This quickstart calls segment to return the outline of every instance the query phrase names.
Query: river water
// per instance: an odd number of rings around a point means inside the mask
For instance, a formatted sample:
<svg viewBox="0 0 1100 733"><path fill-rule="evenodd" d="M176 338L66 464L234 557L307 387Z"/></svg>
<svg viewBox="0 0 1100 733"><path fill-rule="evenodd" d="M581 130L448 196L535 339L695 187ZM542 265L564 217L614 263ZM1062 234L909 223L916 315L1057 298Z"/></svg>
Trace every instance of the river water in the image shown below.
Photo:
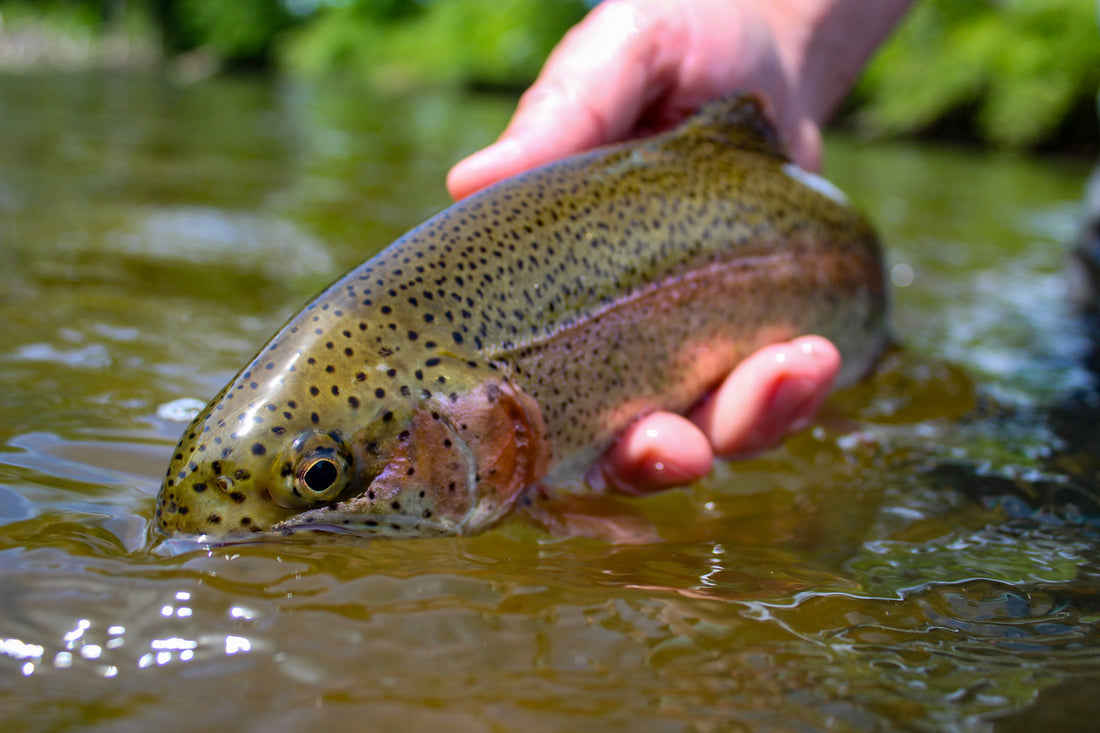
<svg viewBox="0 0 1100 733"><path fill-rule="evenodd" d="M512 101L446 91L384 98L354 87L314 87L256 79L219 79L191 87L119 75L0 76L0 722L9 730L212 731L388 730L545 731L1030 730L1047 724L1089 727L1100 709L1100 554L1097 550L1100 453L1089 325L1065 306L1062 265L1088 163L831 139L826 171L874 220L887 246L895 289L894 330L901 345L869 380L830 399L818 426L757 461L725 466L694 487L635 502L664 540L634 547L550 537L516 520L473 538L383 542L324 535L212 548L164 544L149 529L153 499L190 405L213 395L287 317L324 285L447 203L441 180L450 162L490 140L506 120Z"/></svg>

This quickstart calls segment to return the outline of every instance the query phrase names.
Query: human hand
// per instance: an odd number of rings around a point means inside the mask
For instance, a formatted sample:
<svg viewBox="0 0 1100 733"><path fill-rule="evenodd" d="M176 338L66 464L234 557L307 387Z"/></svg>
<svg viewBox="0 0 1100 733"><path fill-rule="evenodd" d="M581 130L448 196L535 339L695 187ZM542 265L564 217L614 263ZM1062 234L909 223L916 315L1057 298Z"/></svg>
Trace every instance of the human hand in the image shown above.
<svg viewBox="0 0 1100 733"><path fill-rule="evenodd" d="M586 149L651 133L676 125L708 100L737 90L761 92L796 164L813 171L821 166L820 126L846 92L867 57L900 16L911 0L771 0L757 3L726 0L604 0L567 34L550 56L534 85L524 94L507 129L495 143L453 166L446 185L457 200L510 175ZM633 424L594 471L591 478L628 493L644 493L694 481L709 472L715 455L746 456L763 451L808 424L834 381L841 359L835 347L822 337L806 337L764 348L741 363L689 418L669 413L654 413Z"/></svg>
<svg viewBox="0 0 1100 733"><path fill-rule="evenodd" d="M758 91L770 102L772 115L796 163L811 171L821 167L820 125L840 102L869 56L904 12L912 0L769 0L763 3L734 0L604 0L567 34L548 59L536 82L523 96L509 126L494 144L456 164L448 176L447 187L456 200L496 181L535 166L598 146L643 135L676 125L706 101L736 91Z"/></svg>
<svg viewBox="0 0 1100 733"><path fill-rule="evenodd" d="M820 154L820 135L799 99L794 99L776 40L755 5L724 0L685 2L681 0L605 0L569 31L550 56L534 85L524 94L510 123L496 143L458 163L448 175L447 186L457 200L495 181L549 161L609 143L649 134L673 126L692 113L704 102L737 89L752 89L764 92L785 139L801 164L815 168Z"/></svg>
<svg viewBox="0 0 1100 733"><path fill-rule="evenodd" d="M764 347L740 363L722 384L686 417L666 412L652 413L632 424L589 475L589 482L629 494L646 494L693 481L709 473L716 455L728 458L747 458L771 448L789 434L807 427L828 393L842 362L838 351L830 341L818 336L806 336Z"/></svg>

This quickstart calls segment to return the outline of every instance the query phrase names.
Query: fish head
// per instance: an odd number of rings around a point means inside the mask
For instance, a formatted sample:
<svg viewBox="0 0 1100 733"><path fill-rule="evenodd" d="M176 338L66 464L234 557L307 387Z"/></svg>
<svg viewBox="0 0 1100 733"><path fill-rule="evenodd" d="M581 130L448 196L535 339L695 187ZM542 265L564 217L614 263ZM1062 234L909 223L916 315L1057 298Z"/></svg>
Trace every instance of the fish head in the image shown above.
<svg viewBox="0 0 1100 733"><path fill-rule="evenodd" d="M435 356L432 366L449 374L446 391L408 387L424 369L419 365L402 365L392 356L342 375L336 370L326 372L320 360L301 359L293 372L276 358L263 353L202 411L183 434L158 497L155 520L160 531L218 538L269 532L316 530L395 537L462 534L482 530L507 513L524 486L541 476L549 459L548 444L538 406L496 370L465 359Z"/></svg>

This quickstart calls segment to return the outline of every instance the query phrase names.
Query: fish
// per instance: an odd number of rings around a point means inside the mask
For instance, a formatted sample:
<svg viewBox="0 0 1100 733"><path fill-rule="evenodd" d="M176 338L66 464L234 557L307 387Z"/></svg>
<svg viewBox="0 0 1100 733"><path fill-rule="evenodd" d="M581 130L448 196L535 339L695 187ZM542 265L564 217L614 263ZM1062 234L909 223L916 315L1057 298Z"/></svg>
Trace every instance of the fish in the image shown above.
<svg viewBox="0 0 1100 733"><path fill-rule="evenodd" d="M816 333L835 342L843 358L838 384L851 383L871 369L886 342L887 295L880 244L872 228L833 184L792 164L759 96L737 95L712 102L669 132L572 156L497 183L443 210L343 276L294 316L192 421L178 442L156 501L154 525L160 532L217 539L316 530L389 538L476 534L501 522L532 492L582 485L584 473L636 418L659 409L685 413L745 357L765 344Z"/></svg>

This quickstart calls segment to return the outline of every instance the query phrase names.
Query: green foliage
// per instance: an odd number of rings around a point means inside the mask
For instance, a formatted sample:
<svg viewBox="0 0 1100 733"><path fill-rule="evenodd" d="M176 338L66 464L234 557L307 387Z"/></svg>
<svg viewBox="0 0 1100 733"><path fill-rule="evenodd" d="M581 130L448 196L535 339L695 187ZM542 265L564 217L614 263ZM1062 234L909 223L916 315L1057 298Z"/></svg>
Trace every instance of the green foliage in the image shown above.
<svg viewBox="0 0 1100 733"><path fill-rule="evenodd" d="M98 40L120 26L144 28L151 47L158 36L169 55L204 48L228 63L276 63L293 73L318 76L335 74L364 79L386 88L412 88L426 84L473 83L518 87L529 84L554 44L586 11L592 0L0 0L0 16L8 33L31 25L43 37L58 37L64 47L95 48ZM1042 145L1070 128L1088 134L1095 129L1094 103L1100 83L1100 37L1095 0L922 0L868 68L853 97L859 123L872 134L895 135L959 128L996 146L1015 148ZM148 31L149 18L155 19L160 33Z"/></svg>
<svg viewBox="0 0 1100 733"><path fill-rule="evenodd" d="M18 28L33 24L39 25L46 24L60 35L89 37L101 27L103 22L104 8L98 3L82 2L64 2L57 0L0 0L0 28Z"/></svg>
<svg viewBox="0 0 1100 733"><path fill-rule="evenodd" d="M261 61L267 59L272 44L281 32L291 24L292 17L281 0L180 0L175 0L170 11L180 26L176 31L180 32L185 45L203 46L214 51L221 57L231 61Z"/></svg>
<svg viewBox="0 0 1100 733"><path fill-rule="evenodd" d="M428 0L422 3L411 0L389 0L385 4L372 0L355 0L321 10L284 45L281 60L290 71L307 74L350 73L390 87L445 82L481 83L510 86L523 86L532 81L549 51L571 25L578 21L587 9L582 0Z"/></svg>
<svg viewBox="0 0 1100 733"><path fill-rule="evenodd" d="M871 132L883 134L911 133L925 130L953 116L968 116L979 136L996 145L1013 148L1038 145L1054 136L1074 110L1090 109L1100 83L1100 41L1095 0L925 0L916 6L895 36L870 65L856 92L861 103L860 120Z"/></svg>

